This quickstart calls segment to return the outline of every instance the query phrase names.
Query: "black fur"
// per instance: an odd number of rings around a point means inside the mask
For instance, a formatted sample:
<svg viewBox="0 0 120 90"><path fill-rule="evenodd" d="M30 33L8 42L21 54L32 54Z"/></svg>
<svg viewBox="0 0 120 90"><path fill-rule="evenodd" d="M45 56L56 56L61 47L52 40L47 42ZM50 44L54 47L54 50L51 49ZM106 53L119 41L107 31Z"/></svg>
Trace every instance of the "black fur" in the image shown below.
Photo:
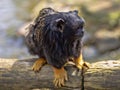
<svg viewBox="0 0 120 90"><path fill-rule="evenodd" d="M80 55L81 51L81 40L83 36L84 32L83 25L84 27L84 20L78 16L78 12L77 11L61 12L54 11L54 10L50 8L47 8L43 10L43 11L47 9L48 11L51 10L51 12L45 12L47 13L43 15L39 15L36 19L34 23L35 24L30 25L29 30L29 32L27 36L26 35L26 40L29 50L32 54L39 55L37 56L42 57L46 59L48 63L57 68L61 68L72 56L72 58L76 58ZM42 10L41 11L42 13Z"/></svg>

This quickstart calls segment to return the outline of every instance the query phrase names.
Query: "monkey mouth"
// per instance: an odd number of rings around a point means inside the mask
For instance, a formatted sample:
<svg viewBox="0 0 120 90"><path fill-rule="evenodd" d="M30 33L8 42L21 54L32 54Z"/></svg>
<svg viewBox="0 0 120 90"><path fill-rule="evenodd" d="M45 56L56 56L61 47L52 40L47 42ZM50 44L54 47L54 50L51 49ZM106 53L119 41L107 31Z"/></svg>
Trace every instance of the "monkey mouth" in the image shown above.
<svg viewBox="0 0 120 90"><path fill-rule="evenodd" d="M75 38L82 38L84 35L84 29L80 29L82 30L77 30L77 32L75 34Z"/></svg>

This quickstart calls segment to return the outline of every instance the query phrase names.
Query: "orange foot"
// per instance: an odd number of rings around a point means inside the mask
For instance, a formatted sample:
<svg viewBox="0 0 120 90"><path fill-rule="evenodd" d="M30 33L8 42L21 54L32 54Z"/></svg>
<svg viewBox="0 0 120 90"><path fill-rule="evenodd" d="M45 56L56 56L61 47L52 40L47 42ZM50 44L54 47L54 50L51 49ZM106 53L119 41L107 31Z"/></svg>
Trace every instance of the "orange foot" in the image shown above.
<svg viewBox="0 0 120 90"><path fill-rule="evenodd" d="M64 86L65 79L67 81L68 80L67 73L64 69L64 67L60 68L62 69L58 69L54 67L53 66L54 74L55 78L53 82L54 82L55 87L60 87Z"/></svg>
<svg viewBox="0 0 120 90"><path fill-rule="evenodd" d="M75 63L78 68L80 69L84 68L89 69L90 64L86 62L84 62L82 55L82 54L77 58L75 59Z"/></svg>
<svg viewBox="0 0 120 90"><path fill-rule="evenodd" d="M42 67L42 66L46 64L46 60L43 58L41 58L36 61L35 62L32 67L32 70L35 72L39 72Z"/></svg>

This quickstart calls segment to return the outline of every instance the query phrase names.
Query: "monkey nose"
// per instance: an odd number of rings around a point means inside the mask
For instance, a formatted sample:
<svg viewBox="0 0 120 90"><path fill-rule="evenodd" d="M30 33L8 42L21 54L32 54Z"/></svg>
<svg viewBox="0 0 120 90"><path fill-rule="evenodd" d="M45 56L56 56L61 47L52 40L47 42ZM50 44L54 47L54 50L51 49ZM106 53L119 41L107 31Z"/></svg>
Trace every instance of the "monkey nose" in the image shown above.
<svg viewBox="0 0 120 90"><path fill-rule="evenodd" d="M84 30L82 30L79 32L83 35L84 34Z"/></svg>
<svg viewBox="0 0 120 90"><path fill-rule="evenodd" d="M80 32L80 36L83 36L84 34L84 32L83 28Z"/></svg>
<svg viewBox="0 0 120 90"><path fill-rule="evenodd" d="M82 18L81 17L80 24L83 25L85 24L85 20Z"/></svg>

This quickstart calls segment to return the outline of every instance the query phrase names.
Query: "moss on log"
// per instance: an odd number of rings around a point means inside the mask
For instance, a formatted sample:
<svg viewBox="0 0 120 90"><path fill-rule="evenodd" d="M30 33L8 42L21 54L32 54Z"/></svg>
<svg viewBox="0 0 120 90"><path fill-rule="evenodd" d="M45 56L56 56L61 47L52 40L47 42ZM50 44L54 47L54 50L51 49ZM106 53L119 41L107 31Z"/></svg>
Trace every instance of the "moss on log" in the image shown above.
<svg viewBox="0 0 120 90"><path fill-rule="evenodd" d="M36 59L16 60L18 59L0 59L0 90L80 90L81 88L85 90L120 90L120 60L114 60L102 61L94 63L91 63L90 69L87 70L81 78L81 71L79 71L73 66L66 66L66 69L68 73L69 79L70 80L66 82L64 87L60 88L55 88L52 82L54 77L53 76L53 72L51 66L47 65L43 67L39 73L34 73L31 69L32 65ZM84 79L83 77L84 75Z"/></svg>

